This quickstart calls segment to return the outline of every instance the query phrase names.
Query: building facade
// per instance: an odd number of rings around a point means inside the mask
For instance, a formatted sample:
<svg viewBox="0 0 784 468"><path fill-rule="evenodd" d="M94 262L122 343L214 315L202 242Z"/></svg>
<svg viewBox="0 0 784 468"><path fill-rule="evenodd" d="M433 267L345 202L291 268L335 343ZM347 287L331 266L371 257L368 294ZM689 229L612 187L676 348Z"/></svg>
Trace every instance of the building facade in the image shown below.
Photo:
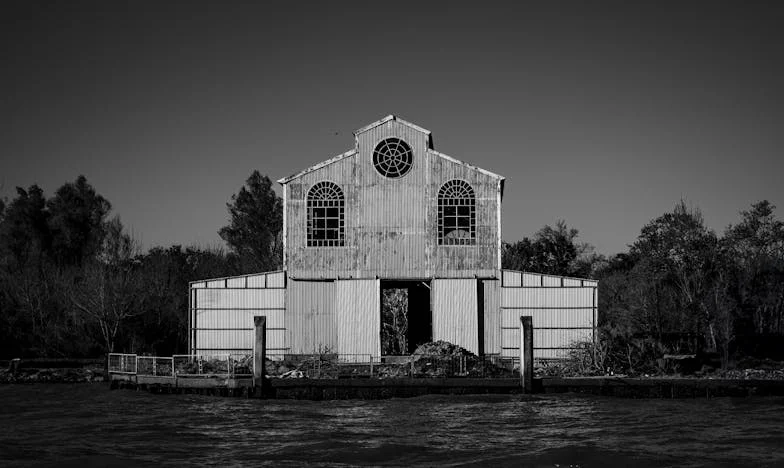
<svg viewBox="0 0 784 468"><path fill-rule="evenodd" d="M282 186L284 206L284 270L280 271L191 283L191 353L241 352L252 348L252 315L268 315L268 354L274 355L334 352L347 356L383 356L382 295L387 288L407 291L406 346L396 352L409 353L424 341L447 340L478 354L519 355L519 315L533 315L537 357L558 357L576 341L592 339L596 321L596 281L501 270L501 206L505 178L435 151L430 131L390 115L355 132L354 149L278 181Z"/></svg>

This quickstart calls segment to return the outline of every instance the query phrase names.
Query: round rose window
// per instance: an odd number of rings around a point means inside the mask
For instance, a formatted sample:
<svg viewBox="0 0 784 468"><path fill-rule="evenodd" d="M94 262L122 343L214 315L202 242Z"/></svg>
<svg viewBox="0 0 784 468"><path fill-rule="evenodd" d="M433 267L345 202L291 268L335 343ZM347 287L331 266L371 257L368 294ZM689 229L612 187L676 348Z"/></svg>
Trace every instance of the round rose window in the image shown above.
<svg viewBox="0 0 784 468"><path fill-rule="evenodd" d="M383 176L391 178L399 178L408 173L412 166L412 151L409 145L399 138L389 138L380 142L376 147L373 154L373 161L375 169Z"/></svg>

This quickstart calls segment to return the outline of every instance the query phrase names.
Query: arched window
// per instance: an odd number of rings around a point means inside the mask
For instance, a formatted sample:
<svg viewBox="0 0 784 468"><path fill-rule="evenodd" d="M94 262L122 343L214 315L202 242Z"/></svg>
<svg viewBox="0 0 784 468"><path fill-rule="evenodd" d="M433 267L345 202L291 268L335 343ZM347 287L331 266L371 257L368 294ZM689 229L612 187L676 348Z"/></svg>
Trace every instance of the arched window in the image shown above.
<svg viewBox="0 0 784 468"><path fill-rule="evenodd" d="M473 189L467 182L460 180L450 180L443 185L439 191L438 198L438 245L475 245L476 235L475 193Z"/></svg>
<svg viewBox="0 0 784 468"><path fill-rule="evenodd" d="M344 246L345 231L344 224L344 208L345 204L343 192L339 186L331 182L318 182L310 189L307 196L307 246Z"/></svg>

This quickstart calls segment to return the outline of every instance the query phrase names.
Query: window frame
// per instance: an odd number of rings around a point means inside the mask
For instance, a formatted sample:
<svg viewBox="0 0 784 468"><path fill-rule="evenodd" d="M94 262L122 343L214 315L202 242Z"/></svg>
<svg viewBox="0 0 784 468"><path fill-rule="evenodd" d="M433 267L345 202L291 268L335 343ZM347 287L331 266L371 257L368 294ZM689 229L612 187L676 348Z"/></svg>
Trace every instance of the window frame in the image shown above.
<svg viewBox="0 0 784 468"><path fill-rule="evenodd" d="M377 174L387 179L396 180L402 179L412 172L415 163L414 150L408 142L399 137L393 136L383 138L376 143L372 155L372 160L373 166ZM389 153L393 144L396 150L394 154Z"/></svg>
<svg viewBox="0 0 784 468"><path fill-rule="evenodd" d="M339 185L330 181L321 181L314 184L308 191L306 197L306 247L345 247L345 197L343 191Z"/></svg>
<svg viewBox="0 0 784 468"><path fill-rule="evenodd" d="M467 182L461 179L453 179L446 182L440 187L437 198L438 214L438 246L465 246L476 245L476 196L473 187ZM467 232L468 236L450 236L451 233L462 231Z"/></svg>

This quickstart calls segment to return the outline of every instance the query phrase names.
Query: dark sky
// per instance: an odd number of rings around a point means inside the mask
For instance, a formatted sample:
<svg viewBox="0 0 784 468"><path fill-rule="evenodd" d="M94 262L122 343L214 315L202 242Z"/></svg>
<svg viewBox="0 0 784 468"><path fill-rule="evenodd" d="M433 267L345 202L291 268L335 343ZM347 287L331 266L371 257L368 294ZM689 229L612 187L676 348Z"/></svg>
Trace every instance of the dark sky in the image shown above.
<svg viewBox="0 0 784 468"><path fill-rule="evenodd" d="M491 2L445 3L440 6L401 2L261 2L257 4L132 2L26 2L2 7L2 120L0 196L14 197L14 187L38 183L47 194L83 173L144 245L220 245L216 231L227 222L226 203L255 168L277 180L354 147L352 131L391 113L433 131L435 149L507 177L503 214L503 238L514 241L562 218L602 253L617 253L634 241L644 223L671 209L682 198L702 210L708 225L720 232L753 202L763 199L784 207L783 166L784 7L775 3L663 2L531 2L502 7Z"/></svg>

